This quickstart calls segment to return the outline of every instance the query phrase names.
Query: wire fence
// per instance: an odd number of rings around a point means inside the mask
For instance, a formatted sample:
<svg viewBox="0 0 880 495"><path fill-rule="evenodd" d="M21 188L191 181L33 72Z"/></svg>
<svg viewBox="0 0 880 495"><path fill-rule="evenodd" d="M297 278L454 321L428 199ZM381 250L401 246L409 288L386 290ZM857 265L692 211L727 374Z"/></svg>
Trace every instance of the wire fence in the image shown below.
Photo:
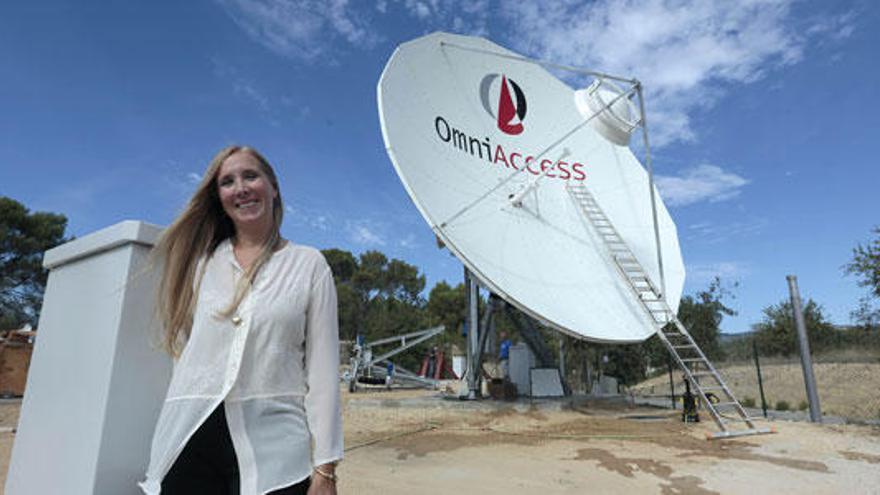
<svg viewBox="0 0 880 495"><path fill-rule="evenodd" d="M867 341L865 345L826 349L813 356L813 373L816 381L821 413L827 420L880 425L880 346ZM809 418L809 407L802 364L798 354L788 356L766 355L757 345L753 345L751 355L748 359L714 363L716 367L737 398L745 407L757 409L756 414L764 414L771 417ZM683 373L679 370L672 370L672 381L668 371L659 373L629 390L634 396L652 401L658 405L671 405L673 393L680 408L680 397L685 390Z"/></svg>

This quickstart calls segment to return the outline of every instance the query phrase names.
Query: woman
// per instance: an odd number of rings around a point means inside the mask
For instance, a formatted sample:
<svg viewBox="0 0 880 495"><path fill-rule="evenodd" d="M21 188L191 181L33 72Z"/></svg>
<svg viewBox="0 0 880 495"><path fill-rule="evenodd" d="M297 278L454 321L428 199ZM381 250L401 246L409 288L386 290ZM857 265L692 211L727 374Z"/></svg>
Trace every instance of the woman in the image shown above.
<svg viewBox="0 0 880 495"><path fill-rule="evenodd" d="M159 494L335 494L335 465L342 457L342 433L338 383L338 337L336 295L331 271L319 251L284 240L280 236L283 208L276 175L266 159L251 147L230 146L217 153L188 206L163 235L155 250L164 263L158 297L165 349L175 358L173 377L154 433L147 479L139 484L146 494Z"/></svg>

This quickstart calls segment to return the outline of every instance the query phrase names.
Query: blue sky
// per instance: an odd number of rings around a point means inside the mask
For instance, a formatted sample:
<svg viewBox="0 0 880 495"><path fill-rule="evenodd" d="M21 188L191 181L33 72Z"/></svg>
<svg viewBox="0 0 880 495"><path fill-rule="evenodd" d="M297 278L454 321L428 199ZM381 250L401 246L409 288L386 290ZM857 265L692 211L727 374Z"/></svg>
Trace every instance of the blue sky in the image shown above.
<svg viewBox="0 0 880 495"><path fill-rule="evenodd" d="M785 274L798 274L802 295L816 299L835 323L845 323L864 291L840 271L856 242L866 242L878 219L877 139L880 135L880 75L876 52L880 44L880 8L873 2L821 2L761 0L747 2L643 1L566 2L403 0L360 1L200 0L185 2L73 1L3 2L0 11L0 191L33 209L65 213L71 234L80 236L128 218L166 225L181 208L213 153L229 143L247 143L259 148L276 165L288 207L283 234L296 242L359 252L375 248L421 267L430 287L440 280L460 281L462 265L435 245L433 235L407 196L384 152L374 92L381 70L397 44L436 30L481 35L526 55L637 77L645 83L659 186L677 224L688 274L686 294L705 288L715 274L736 287L730 305L740 312L721 326L728 332L744 331L761 319L761 308L787 297Z"/></svg>

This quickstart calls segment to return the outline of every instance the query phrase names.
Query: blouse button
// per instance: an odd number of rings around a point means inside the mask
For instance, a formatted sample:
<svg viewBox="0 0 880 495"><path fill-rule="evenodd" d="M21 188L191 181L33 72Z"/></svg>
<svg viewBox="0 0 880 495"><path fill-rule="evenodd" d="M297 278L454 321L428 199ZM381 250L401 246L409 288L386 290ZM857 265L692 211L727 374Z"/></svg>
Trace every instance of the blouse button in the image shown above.
<svg viewBox="0 0 880 495"><path fill-rule="evenodd" d="M234 315L231 320L234 325L237 326L241 324L242 320L240 316L238 315Z"/></svg>

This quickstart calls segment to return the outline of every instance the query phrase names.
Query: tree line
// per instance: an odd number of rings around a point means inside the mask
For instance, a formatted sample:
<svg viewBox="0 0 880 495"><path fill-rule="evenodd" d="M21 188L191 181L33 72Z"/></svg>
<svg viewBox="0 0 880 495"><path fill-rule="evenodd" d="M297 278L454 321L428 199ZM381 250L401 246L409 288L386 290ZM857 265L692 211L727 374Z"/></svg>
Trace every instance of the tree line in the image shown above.
<svg viewBox="0 0 880 495"><path fill-rule="evenodd" d="M465 349L464 331L466 291L463 283L437 282L425 296L426 278L419 268L400 259L390 259L380 251L372 250L357 255L341 249L322 250L333 272L338 296L340 339L353 340L360 334L368 341L443 324L447 331L423 345L422 351L433 345ZM70 240L64 236L67 220L62 214L29 211L24 205L10 198L0 196L0 330L22 327L26 323L37 325L47 273L42 267L42 252ZM871 231L877 237L866 244L859 244L853 249L852 258L842 269L844 274L857 277L859 285L869 289L852 315L855 325L850 329L840 330L828 321L819 304L809 298L804 305L804 314L813 352L850 345L878 345L880 314L880 226ZM656 336L636 345L601 345L575 340L536 324L549 349L557 349L561 341L565 344L568 362L575 368L587 364L628 384L642 380L651 369L665 369L670 357ZM732 345L722 342L720 328L724 317L736 314L725 302L732 297L734 287L725 287L717 277L704 289L683 297L679 306L678 316L710 359L747 358L749 349L740 339ZM790 301L785 300L764 308L762 320L753 326L753 338L764 354L789 355L798 352ZM496 316L496 331L505 331L516 341L520 335L510 315L499 311ZM403 355L400 365L418 368L420 356L417 352Z"/></svg>

